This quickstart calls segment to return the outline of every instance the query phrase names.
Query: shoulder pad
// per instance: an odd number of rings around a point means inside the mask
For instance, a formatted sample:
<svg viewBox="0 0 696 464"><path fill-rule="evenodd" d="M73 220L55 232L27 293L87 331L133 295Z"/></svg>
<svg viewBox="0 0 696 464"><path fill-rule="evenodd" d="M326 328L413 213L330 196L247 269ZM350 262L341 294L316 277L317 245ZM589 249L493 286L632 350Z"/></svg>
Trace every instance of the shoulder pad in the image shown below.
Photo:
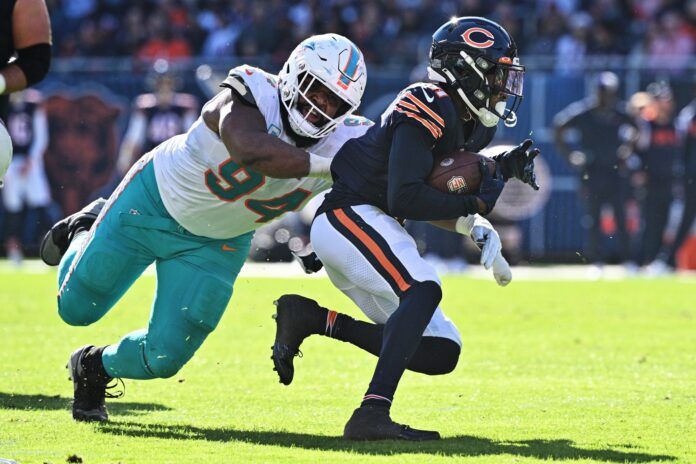
<svg viewBox="0 0 696 464"><path fill-rule="evenodd" d="M433 84L421 83L417 83L408 87L401 92L394 103L394 111L399 113L405 116L409 119L426 128L436 141L441 138L444 130L454 111L453 103L445 91Z"/></svg>
<svg viewBox="0 0 696 464"><path fill-rule="evenodd" d="M136 97L135 106L140 109L148 109L156 106L157 102L155 94L150 93L142 94Z"/></svg>
<svg viewBox="0 0 696 464"><path fill-rule="evenodd" d="M257 101L262 98L262 93L267 93L272 89L277 89L277 83L273 76L258 68L246 65L242 65L230 70L226 79L221 83L221 87L230 88L241 98L250 105L258 106Z"/></svg>

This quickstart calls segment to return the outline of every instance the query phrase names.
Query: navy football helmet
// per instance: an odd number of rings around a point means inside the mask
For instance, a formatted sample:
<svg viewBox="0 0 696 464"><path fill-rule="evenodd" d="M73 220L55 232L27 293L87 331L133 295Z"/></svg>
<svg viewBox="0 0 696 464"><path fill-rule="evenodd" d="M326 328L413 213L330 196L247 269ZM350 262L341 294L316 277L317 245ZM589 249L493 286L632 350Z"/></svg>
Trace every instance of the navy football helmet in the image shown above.
<svg viewBox="0 0 696 464"><path fill-rule="evenodd" d="M516 112L522 100L524 69L519 63L517 47L514 41L500 24L480 17L461 17L451 19L434 33L428 69L429 78L453 89L461 98L472 113L487 127L493 127L502 119L506 126L513 127L517 121Z"/></svg>

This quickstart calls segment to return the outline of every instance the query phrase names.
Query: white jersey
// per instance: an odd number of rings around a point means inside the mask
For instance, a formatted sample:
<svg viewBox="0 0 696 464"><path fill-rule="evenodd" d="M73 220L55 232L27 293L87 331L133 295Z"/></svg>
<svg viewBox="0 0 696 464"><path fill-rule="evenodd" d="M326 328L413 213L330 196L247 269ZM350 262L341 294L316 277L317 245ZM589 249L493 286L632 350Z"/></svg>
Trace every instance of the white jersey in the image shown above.
<svg viewBox="0 0 696 464"><path fill-rule="evenodd" d="M177 222L187 230L196 235L218 239L232 238L254 230L290 211L298 210L311 198L331 186L330 181L316 178L288 179L270 178L238 165L231 159L225 146L217 134L208 128L200 116L186 134L173 137L154 149L154 167L159 191L166 209ZM250 66L240 66L231 70L226 83L232 79L241 79L252 94L253 100L265 119L268 133L294 146L293 141L285 131L281 116L281 104L279 99L276 76ZM361 136L372 123L367 119L355 116L347 118L333 132L310 147L311 152L319 156L331 158L347 140Z"/></svg>

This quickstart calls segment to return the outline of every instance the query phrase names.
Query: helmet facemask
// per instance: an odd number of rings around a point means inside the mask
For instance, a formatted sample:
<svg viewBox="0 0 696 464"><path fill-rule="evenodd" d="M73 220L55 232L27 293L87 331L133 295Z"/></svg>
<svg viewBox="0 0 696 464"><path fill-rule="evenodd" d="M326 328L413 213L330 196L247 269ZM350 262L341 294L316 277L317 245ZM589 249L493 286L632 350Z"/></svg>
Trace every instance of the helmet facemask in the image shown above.
<svg viewBox="0 0 696 464"><path fill-rule="evenodd" d="M493 127L502 119L506 127L514 127L517 122L516 112L522 100L524 69L519 63L518 58L503 57L497 62L493 62L482 56L474 59L463 50L458 50L454 53L445 53L436 58L431 58L430 66L428 70L430 78L436 81L443 82L455 89L470 111L487 127ZM506 102L512 98L512 103Z"/></svg>
<svg viewBox="0 0 696 464"><path fill-rule="evenodd" d="M321 78L308 70L298 75L298 84L292 88L287 97L283 96L282 101L288 113L288 118L292 128L298 135L315 138L322 138L335 129L336 126L357 109L358 104L352 104L330 89ZM333 116L326 113L313 102L309 95L318 86L323 86L326 92L339 103ZM320 117L319 121L313 123L308 119L314 114Z"/></svg>

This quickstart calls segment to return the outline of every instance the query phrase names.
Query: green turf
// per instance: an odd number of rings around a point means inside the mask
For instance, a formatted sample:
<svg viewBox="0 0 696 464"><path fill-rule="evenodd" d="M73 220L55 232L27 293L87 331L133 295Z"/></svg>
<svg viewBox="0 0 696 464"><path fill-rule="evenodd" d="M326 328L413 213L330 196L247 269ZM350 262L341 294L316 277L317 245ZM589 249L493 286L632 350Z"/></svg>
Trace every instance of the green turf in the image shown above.
<svg viewBox="0 0 696 464"><path fill-rule="evenodd" d="M471 462L696 462L696 281L670 279L609 282L516 282L502 290L490 282L461 278L444 279L444 310L459 325L464 341L463 353L455 373L437 378L407 373L397 394L392 417L413 425L441 430L443 441L425 444L400 443L352 444L337 438L365 389L376 359L349 345L316 336L305 343L293 386L279 385L269 358L274 329L272 300L286 291L314 296L322 303L357 315L355 308L325 280L240 279L230 307L220 325L189 365L171 380L127 381L126 397L109 403L112 421L102 426L72 422L68 407L72 391L63 367L71 350L85 343L108 344L126 332L142 327L147 320L154 279L145 276L106 318L89 328L73 328L61 323L55 311L55 274L0 272L0 456L24 463L65 462L69 455L78 455L86 463L223 463L272 462L292 463L385 462L412 463Z"/></svg>

